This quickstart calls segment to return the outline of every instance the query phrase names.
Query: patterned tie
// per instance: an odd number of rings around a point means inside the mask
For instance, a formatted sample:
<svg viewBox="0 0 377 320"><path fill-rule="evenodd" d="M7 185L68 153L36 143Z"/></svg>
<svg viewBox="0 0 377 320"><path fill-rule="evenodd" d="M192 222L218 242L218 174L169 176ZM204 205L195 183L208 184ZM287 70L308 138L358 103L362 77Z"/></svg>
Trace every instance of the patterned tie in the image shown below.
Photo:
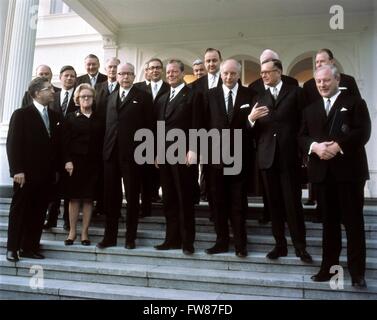
<svg viewBox="0 0 377 320"><path fill-rule="evenodd" d="M66 114L67 109L68 105L68 99L69 95L68 91L66 91L65 96L63 102L61 106L63 115L65 116Z"/></svg>
<svg viewBox="0 0 377 320"><path fill-rule="evenodd" d="M330 111L331 104L331 100L329 99L326 101L325 110L327 117Z"/></svg>
<svg viewBox="0 0 377 320"><path fill-rule="evenodd" d="M108 88L110 95L113 91L113 83L110 83L108 87Z"/></svg>
<svg viewBox="0 0 377 320"><path fill-rule="evenodd" d="M230 119L232 115L233 111L233 102L232 91L230 90L228 95L227 104L227 110L228 118Z"/></svg>
<svg viewBox="0 0 377 320"><path fill-rule="evenodd" d="M273 92L272 93L275 101L276 99L277 101L278 93L278 89L275 87L273 87Z"/></svg>
<svg viewBox="0 0 377 320"><path fill-rule="evenodd" d="M169 102L170 102L174 99L175 95L175 89L173 89L170 96Z"/></svg>
<svg viewBox="0 0 377 320"><path fill-rule="evenodd" d="M90 81L93 88L95 87L96 82L96 78L95 77L91 77Z"/></svg>
<svg viewBox="0 0 377 320"><path fill-rule="evenodd" d="M121 97L121 102L124 102L125 98L125 91L123 91Z"/></svg>
<svg viewBox="0 0 377 320"><path fill-rule="evenodd" d="M48 114L47 107L44 107L42 113L42 118L44 122L46 128L49 135L50 137L50 127L49 118Z"/></svg>

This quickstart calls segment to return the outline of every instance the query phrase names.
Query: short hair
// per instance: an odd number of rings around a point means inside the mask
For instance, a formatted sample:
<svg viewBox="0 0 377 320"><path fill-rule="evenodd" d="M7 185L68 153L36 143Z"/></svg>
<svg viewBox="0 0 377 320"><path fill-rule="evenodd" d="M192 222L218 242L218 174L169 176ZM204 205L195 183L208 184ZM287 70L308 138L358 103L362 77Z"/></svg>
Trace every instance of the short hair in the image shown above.
<svg viewBox="0 0 377 320"><path fill-rule="evenodd" d="M213 48L207 48L205 51L204 55L208 52L217 52L219 56L220 60L222 60L221 52L217 49Z"/></svg>
<svg viewBox="0 0 377 320"><path fill-rule="evenodd" d="M200 59L196 59L192 64L192 66L201 65L199 64L204 64L202 60Z"/></svg>
<svg viewBox="0 0 377 320"><path fill-rule="evenodd" d="M28 92L32 98L35 98L36 96L36 92L41 91L44 87L45 82L50 83L48 79L45 77L37 77L31 81L28 87Z"/></svg>
<svg viewBox="0 0 377 320"><path fill-rule="evenodd" d="M150 59L147 63L149 69L149 65L150 63L155 61L159 62L162 67L163 67L163 62L158 58L154 58Z"/></svg>
<svg viewBox="0 0 377 320"><path fill-rule="evenodd" d="M184 72L184 65L182 61L178 59L172 59L168 61L167 65L172 64L178 64L179 68L180 68L181 72Z"/></svg>
<svg viewBox="0 0 377 320"><path fill-rule="evenodd" d="M283 72L283 68L282 63L279 59L268 59L264 61L263 60L262 65L269 62L273 62L273 66L276 68L277 68L282 72Z"/></svg>
<svg viewBox="0 0 377 320"><path fill-rule="evenodd" d="M228 59L227 59L221 62L220 67L220 72L221 72L223 67L226 62L232 61L236 63L238 73L241 74L242 68L241 64L236 59L230 58Z"/></svg>
<svg viewBox="0 0 377 320"><path fill-rule="evenodd" d="M89 84L85 83L81 83L75 90L74 93L74 101L76 105L79 105L79 96L81 91L85 89L87 89L91 91L93 95L93 99L95 99L96 93L95 89Z"/></svg>
<svg viewBox="0 0 377 320"><path fill-rule="evenodd" d="M334 58L334 56L331 50L327 48L323 48L319 50L318 50L316 54L316 55L320 53L327 53L329 57L330 60L333 60Z"/></svg>
<svg viewBox="0 0 377 320"><path fill-rule="evenodd" d="M70 71L68 70L74 71L74 72L76 76L76 72L73 66L67 65L65 66L63 66L60 70L60 76L66 71Z"/></svg>
<svg viewBox="0 0 377 320"><path fill-rule="evenodd" d="M96 59L99 63L99 59L96 55L92 54L88 54L90 55L86 56L84 60L91 59Z"/></svg>
<svg viewBox="0 0 377 320"><path fill-rule="evenodd" d="M111 61L113 60L117 62L117 66L118 65L122 62L116 57L109 57L108 59L107 57L106 64L106 65Z"/></svg>
<svg viewBox="0 0 377 320"><path fill-rule="evenodd" d="M42 67L43 67L47 68L50 72L51 76L52 75L52 71L50 66L44 64L40 64L42 65L37 66L36 71L36 75L38 70L38 69Z"/></svg>
<svg viewBox="0 0 377 320"><path fill-rule="evenodd" d="M340 80L340 73L336 66L331 64L327 64L329 65L323 65L314 71L314 78L316 78L316 76L319 71L326 70L326 69L330 70L332 74L336 79Z"/></svg>

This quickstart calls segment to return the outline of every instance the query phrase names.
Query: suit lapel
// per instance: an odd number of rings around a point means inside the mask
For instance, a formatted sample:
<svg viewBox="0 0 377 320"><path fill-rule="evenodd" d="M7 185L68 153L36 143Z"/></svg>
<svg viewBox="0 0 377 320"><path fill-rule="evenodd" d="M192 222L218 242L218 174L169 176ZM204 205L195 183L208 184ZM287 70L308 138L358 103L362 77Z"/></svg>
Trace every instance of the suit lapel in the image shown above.
<svg viewBox="0 0 377 320"><path fill-rule="evenodd" d="M187 94L188 88L187 86L184 86L180 91L176 97L171 102L171 103L168 102L166 109L166 118L167 118L171 117L174 113L178 111L182 105L181 106L181 101L185 98Z"/></svg>
<svg viewBox="0 0 377 320"><path fill-rule="evenodd" d="M283 84L280 91L278 96L275 102L275 108L277 108L279 104L284 98L288 93L289 91L286 84L283 83Z"/></svg>
<svg viewBox="0 0 377 320"><path fill-rule="evenodd" d="M119 109L120 112L124 107L125 105L129 104L132 99L133 99L134 93L134 88L133 86L127 95L124 101L122 102L120 102ZM119 95L119 90L118 92L118 97Z"/></svg>

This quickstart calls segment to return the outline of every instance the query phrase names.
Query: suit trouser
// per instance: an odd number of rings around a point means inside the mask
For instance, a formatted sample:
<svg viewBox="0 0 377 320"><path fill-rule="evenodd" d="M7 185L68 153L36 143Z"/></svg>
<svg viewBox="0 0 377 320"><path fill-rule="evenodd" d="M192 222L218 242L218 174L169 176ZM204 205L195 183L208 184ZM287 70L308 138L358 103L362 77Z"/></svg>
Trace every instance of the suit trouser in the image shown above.
<svg viewBox="0 0 377 320"><path fill-rule="evenodd" d="M111 243L116 243L117 239L119 218L121 215L121 210L123 197L122 192L122 177L124 186L126 201L127 201L126 212L126 242L135 241L137 234L137 229L139 212L140 206L139 202L141 177L140 166L134 163L120 163L116 154L113 154L110 160L104 162L104 206L106 214L106 221L104 241Z"/></svg>
<svg viewBox="0 0 377 320"><path fill-rule="evenodd" d="M50 184L44 183L40 183L36 184L32 183L27 183L21 188L19 184L14 183L13 189L14 191L10 208L8 228L8 236L7 249L14 251L21 249L25 251L38 251L43 228L43 226L49 199Z"/></svg>
<svg viewBox="0 0 377 320"><path fill-rule="evenodd" d="M291 168L289 169L281 170L275 163L271 168L263 170L261 172L264 185L264 189L268 203L272 226L272 231L277 247L287 247L287 242L285 236L285 219L287 222L293 244L295 248L301 250L306 248L306 233L301 197L300 172Z"/></svg>
<svg viewBox="0 0 377 320"><path fill-rule="evenodd" d="M242 175L232 176L233 175L225 176L222 168L216 168L208 166L209 179L211 196L213 208L213 215L216 233L217 236L216 243L221 246L229 246L229 231L228 220L230 219L233 232L234 241L236 249L246 249L247 243L247 237L245 223L247 204L247 191L246 182Z"/></svg>
<svg viewBox="0 0 377 320"><path fill-rule="evenodd" d="M363 210L364 200L364 188L365 182L339 183L328 181L324 183L316 184L317 195L317 199L323 220L323 243L322 262L321 269L328 272L332 265L338 265L342 246L341 222L345 228L347 240L347 262L351 277L364 276L365 272L366 255L366 251Z"/></svg>
<svg viewBox="0 0 377 320"><path fill-rule="evenodd" d="M195 238L195 223L192 182L195 171L194 166L187 167L186 165L179 164L171 165L169 164L159 165L163 197L164 212L166 219L166 236L165 241L172 245L183 245L183 247L193 245Z"/></svg>

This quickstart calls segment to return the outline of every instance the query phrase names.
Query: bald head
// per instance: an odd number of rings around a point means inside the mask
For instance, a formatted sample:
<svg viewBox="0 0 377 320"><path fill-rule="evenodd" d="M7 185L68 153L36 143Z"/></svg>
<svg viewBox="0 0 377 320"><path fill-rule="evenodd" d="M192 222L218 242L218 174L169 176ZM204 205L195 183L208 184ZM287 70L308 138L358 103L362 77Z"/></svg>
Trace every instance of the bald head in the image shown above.
<svg viewBox="0 0 377 320"><path fill-rule="evenodd" d="M265 49L260 56L260 64L263 64L264 61L269 60L275 59L279 60L279 55L274 51L270 49Z"/></svg>
<svg viewBox="0 0 377 320"><path fill-rule="evenodd" d="M36 69L36 76L38 77L42 77L47 78L51 83L52 76L52 72L50 67L46 65L39 65Z"/></svg>

